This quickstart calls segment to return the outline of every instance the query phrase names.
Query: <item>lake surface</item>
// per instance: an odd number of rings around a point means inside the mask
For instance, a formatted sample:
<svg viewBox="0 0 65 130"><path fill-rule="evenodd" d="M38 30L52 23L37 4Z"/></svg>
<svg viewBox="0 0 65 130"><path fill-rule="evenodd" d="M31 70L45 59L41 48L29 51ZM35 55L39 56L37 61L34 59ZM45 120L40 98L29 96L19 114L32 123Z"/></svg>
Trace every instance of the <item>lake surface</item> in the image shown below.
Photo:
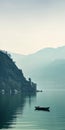
<svg viewBox="0 0 65 130"><path fill-rule="evenodd" d="M41 93L40 92L35 95L19 95L21 94L13 95L0 95L0 129L7 130L5 129L12 130L65 130L65 90L50 90L52 89L48 90L49 89L45 90ZM50 112L40 111L33 110L36 105L41 106L50 106Z"/></svg>

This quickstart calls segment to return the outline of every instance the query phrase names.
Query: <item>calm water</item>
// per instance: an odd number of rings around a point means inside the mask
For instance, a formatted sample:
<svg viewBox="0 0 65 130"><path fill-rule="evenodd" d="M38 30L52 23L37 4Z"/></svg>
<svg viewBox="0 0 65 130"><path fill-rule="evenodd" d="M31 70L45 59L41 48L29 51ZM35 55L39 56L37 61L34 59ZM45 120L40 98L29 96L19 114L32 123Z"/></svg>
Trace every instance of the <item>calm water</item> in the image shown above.
<svg viewBox="0 0 65 130"><path fill-rule="evenodd" d="M41 93L37 93L36 95L26 95L28 96L22 95L0 95L0 129L17 130L48 130L65 130L65 90L46 90ZM50 112L40 111L35 111L33 107L37 105L44 106L50 106Z"/></svg>

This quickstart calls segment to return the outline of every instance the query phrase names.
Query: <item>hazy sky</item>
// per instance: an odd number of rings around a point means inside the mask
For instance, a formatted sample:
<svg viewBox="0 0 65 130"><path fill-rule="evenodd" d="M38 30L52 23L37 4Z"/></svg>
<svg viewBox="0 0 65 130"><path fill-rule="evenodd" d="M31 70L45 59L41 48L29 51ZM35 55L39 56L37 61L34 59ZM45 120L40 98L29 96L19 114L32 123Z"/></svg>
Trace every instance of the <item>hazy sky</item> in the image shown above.
<svg viewBox="0 0 65 130"><path fill-rule="evenodd" d="M19 53L26 54L32 53L42 48L49 47L55 47L65 45L65 0L0 0L0 49L2 49L10 51Z"/></svg>

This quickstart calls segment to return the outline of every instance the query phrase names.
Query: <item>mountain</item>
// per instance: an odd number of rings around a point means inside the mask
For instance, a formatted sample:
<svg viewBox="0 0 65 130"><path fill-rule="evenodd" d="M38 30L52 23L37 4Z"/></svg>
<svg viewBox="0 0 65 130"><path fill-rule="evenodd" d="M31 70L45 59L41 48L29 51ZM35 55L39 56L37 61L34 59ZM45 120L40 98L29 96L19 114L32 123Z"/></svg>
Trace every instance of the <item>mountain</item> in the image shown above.
<svg viewBox="0 0 65 130"><path fill-rule="evenodd" d="M21 68L23 68L24 72L27 74L29 74L33 69L33 71L43 67L43 68L47 66L48 66L48 64L56 60L58 60L65 59L65 46L61 47L55 48L46 48L39 51L35 53L30 55L26 55L14 54L14 53L10 55L13 57L14 61L16 61L16 65Z"/></svg>
<svg viewBox="0 0 65 130"><path fill-rule="evenodd" d="M35 92L36 88L36 84L31 81L31 78L28 79L30 80L26 80L26 79L23 74L22 70L20 69L16 66L14 61L12 60L11 55L6 52L0 51L0 94L2 92L6 92L7 93L12 92L13 93L18 91L19 92L31 92L29 93Z"/></svg>
<svg viewBox="0 0 65 130"><path fill-rule="evenodd" d="M34 81L35 79L35 82L39 83L39 80L44 83L45 81L46 83L53 82L55 84L57 84L61 82L62 85L62 83L65 84L65 46L61 47L55 48L46 48L39 51L35 53L30 55L26 55L26 56L24 55L20 56L22 55L17 55L17 57L15 53L14 56L12 53L12 57L14 57L14 59L16 62L17 66L20 66L18 67L23 68L23 70L26 76L30 75L30 76Z"/></svg>
<svg viewBox="0 0 65 130"><path fill-rule="evenodd" d="M40 75L47 79L48 79L52 80L50 79L57 80L65 80L65 60L61 59L62 60L56 60L51 63L47 66L46 67L42 72L43 73L38 74Z"/></svg>

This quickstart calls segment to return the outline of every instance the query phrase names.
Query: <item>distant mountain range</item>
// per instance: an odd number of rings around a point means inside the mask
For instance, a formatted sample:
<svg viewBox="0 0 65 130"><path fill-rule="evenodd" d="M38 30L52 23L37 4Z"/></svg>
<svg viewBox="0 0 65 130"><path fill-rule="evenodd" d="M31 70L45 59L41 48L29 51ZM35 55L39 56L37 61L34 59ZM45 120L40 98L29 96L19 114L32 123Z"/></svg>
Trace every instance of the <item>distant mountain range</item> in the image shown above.
<svg viewBox="0 0 65 130"><path fill-rule="evenodd" d="M56 81L56 82L61 80L63 83L65 80L65 46L61 47L55 48L46 48L39 51L35 53L30 55L26 55L12 54L13 59L15 60L18 67L22 68L26 76L30 75L35 81L36 81L41 78L41 80L46 81L44 80Z"/></svg>

